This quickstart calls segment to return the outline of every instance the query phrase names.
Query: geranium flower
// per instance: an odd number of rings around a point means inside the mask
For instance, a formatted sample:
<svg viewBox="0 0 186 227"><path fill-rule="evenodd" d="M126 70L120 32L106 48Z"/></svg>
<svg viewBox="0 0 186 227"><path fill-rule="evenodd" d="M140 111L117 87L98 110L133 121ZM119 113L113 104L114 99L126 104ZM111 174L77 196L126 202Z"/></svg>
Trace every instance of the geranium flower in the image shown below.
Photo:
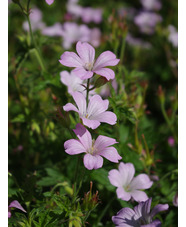
<svg viewBox="0 0 186 227"><path fill-rule="evenodd" d="M116 55L110 51L106 51L101 54L100 55L95 62L95 50L91 45L86 42L83 43L79 41L76 45L76 48L78 55L76 53L67 51L65 52L61 55L61 59L58 61L63 65L64 65L68 67L74 67L76 68L72 71L75 73L83 80L83 79L87 79L92 77L94 73L95 73L104 77L108 80L113 79L114 79L115 75L114 71L108 68L104 68L107 66L114 66L118 64L119 60L120 59L116 59Z"/></svg>
<svg viewBox="0 0 186 227"><path fill-rule="evenodd" d="M118 198L123 200L128 201L132 198L137 201L139 202L144 201L146 201L148 198L145 192L141 191L141 189L147 189L151 187L153 183L150 179L147 174L139 174L138 176L134 177L135 169L132 163L126 163L121 162L119 165L119 171L115 169L111 170L108 177L110 181L110 183L116 187L117 187L116 193Z"/></svg>
<svg viewBox="0 0 186 227"><path fill-rule="evenodd" d="M123 158L120 156L115 148L110 145L112 145L117 143L115 139L100 135L98 136L96 140L93 140L91 135L89 131L82 125L79 122L76 126L76 129L73 130L77 136L79 140L73 139L67 140L64 144L66 154L67 153L71 155L77 155L75 154L85 153L83 161L86 168L90 170L95 169L101 168L103 164L103 157L107 159L112 162L118 163L118 159L119 160Z"/></svg>
<svg viewBox="0 0 186 227"><path fill-rule="evenodd" d="M116 216L113 216L112 219L113 223L118 227L161 227L161 223L158 219L154 220L152 220L154 216L158 213L162 211L168 210L169 207L168 204L159 204L154 207L150 213L150 209L152 200L152 198L149 198L148 200L144 202L140 202L137 206L134 207L134 211L130 208L124 208L119 211Z"/></svg>
<svg viewBox="0 0 186 227"><path fill-rule="evenodd" d="M147 10L160 10L162 6L161 2L157 0L140 0L141 3L143 7Z"/></svg>
<svg viewBox="0 0 186 227"><path fill-rule="evenodd" d="M48 5L49 5L53 4L54 0L45 0Z"/></svg>
<svg viewBox="0 0 186 227"><path fill-rule="evenodd" d="M82 119L84 125L88 126L90 128L95 129L99 126L101 122L104 122L112 125L116 124L117 117L114 113L110 111L105 111L108 109L109 101L107 100L102 100L101 96L97 95L95 95L91 97L87 108L87 104L86 99L82 93L78 92L74 92L72 95L74 100L76 103L77 107L70 103L68 103L62 108L66 111L74 111L78 113L80 118Z"/></svg>
<svg viewBox="0 0 186 227"><path fill-rule="evenodd" d="M61 82L67 86L68 88L68 93L72 95L73 95L74 92L81 92L84 96L85 98L86 96L86 90L84 86L82 85L86 85L86 81L82 81L77 75L72 72L69 73L68 71L64 71L60 72L60 74ZM92 89L89 93L90 96L96 93L95 92L94 90L93 90ZM91 84L90 89L92 86Z"/></svg>
<svg viewBox="0 0 186 227"><path fill-rule="evenodd" d="M11 208L13 207L18 209L26 213L26 211L24 209L17 200L13 200L15 201L12 201L8 207L8 218L12 217L11 216Z"/></svg>

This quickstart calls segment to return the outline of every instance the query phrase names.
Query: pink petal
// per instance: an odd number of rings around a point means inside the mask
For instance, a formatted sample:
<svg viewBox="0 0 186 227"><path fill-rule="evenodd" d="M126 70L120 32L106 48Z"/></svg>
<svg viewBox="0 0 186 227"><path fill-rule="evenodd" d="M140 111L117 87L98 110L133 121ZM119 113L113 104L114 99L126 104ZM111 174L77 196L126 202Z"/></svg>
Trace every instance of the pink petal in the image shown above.
<svg viewBox="0 0 186 227"><path fill-rule="evenodd" d="M98 155L94 156L90 154L86 154L84 157L84 164L86 168L90 170L95 169L101 168L103 164L103 159L102 157Z"/></svg>
<svg viewBox="0 0 186 227"><path fill-rule="evenodd" d="M135 201L139 202L146 201L148 198L147 194L143 191L137 190L135 190L131 192L130 191L131 195Z"/></svg>
<svg viewBox="0 0 186 227"><path fill-rule="evenodd" d="M68 111L66 112L70 111L74 111L79 113L78 109L72 104L70 103L68 103L64 106L63 107L64 111Z"/></svg>
<svg viewBox="0 0 186 227"><path fill-rule="evenodd" d="M64 65L68 67L82 67L83 63L81 59L80 59L78 55L73 52L65 51L67 52L65 52L61 55L61 59L58 61L63 65Z"/></svg>
<svg viewBox="0 0 186 227"><path fill-rule="evenodd" d="M150 181L150 179L147 174L139 174L138 176L134 177L130 185L130 188L135 190L138 189L147 189L151 187L153 183L154 182Z"/></svg>
<svg viewBox="0 0 186 227"><path fill-rule="evenodd" d="M82 67L78 68L75 68L72 72L75 74L82 80L88 79L92 77L93 76L93 72L91 71L87 71L83 68Z"/></svg>
<svg viewBox="0 0 186 227"><path fill-rule="evenodd" d="M77 52L84 63L92 63L94 62L95 54L95 50L91 45L86 42L79 42L81 41L77 42L76 47Z"/></svg>
<svg viewBox="0 0 186 227"><path fill-rule="evenodd" d="M114 66L118 64L120 60L121 59L116 59L116 55L110 51L106 51L101 54L100 55L97 59L94 65L93 71L98 70L107 66Z"/></svg>
<svg viewBox="0 0 186 227"><path fill-rule="evenodd" d="M84 116L85 113L86 115L86 100L83 94L79 92L74 92L72 95L74 100L76 103L78 107L80 115Z"/></svg>
<svg viewBox="0 0 186 227"><path fill-rule="evenodd" d="M107 100L103 100L100 95L95 95L91 97L89 102L87 110L89 120L90 119L98 120L93 116L96 116L101 113L107 110L105 109L108 109L109 101Z"/></svg>
<svg viewBox="0 0 186 227"><path fill-rule="evenodd" d="M151 218L152 218L158 213L162 211L164 211L168 210L169 206L168 204L159 204L157 205L152 209L151 214Z"/></svg>
<svg viewBox="0 0 186 227"><path fill-rule="evenodd" d="M122 180L121 175L118 170L114 169L110 171L109 172L109 176L108 177L110 181L111 184L116 187L122 187L123 185L123 184Z"/></svg>
<svg viewBox="0 0 186 227"><path fill-rule="evenodd" d="M49 5L53 4L54 0L46 0L46 3Z"/></svg>
<svg viewBox="0 0 186 227"><path fill-rule="evenodd" d="M123 187L118 187L116 191L117 195L118 198L124 200L125 201L129 201L131 199L131 195L130 192L126 192Z"/></svg>
<svg viewBox="0 0 186 227"><path fill-rule="evenodd" d="M116 163L118 163L121 158L122 160L122 157L118 154L117 150L113 147L109 147L105 148L103 151L96 153L104 157L110 161Z"/></svg>
<svg viewBox="0 0 186 227"><path fill-rule="evenodd" d="M9 208L13 207L18 209L26 213L26 212L19 202L16 200L15 200L11 202L9 206Z"/></svg>
<svg viewBox="0 0 186 227"><path fill-rule="evenodd" d="M117 214L117 215L112 217L112 220L116 226L121 227L127 227L136 226L136 221L134 220L135 212L130 208L125 207L127 208L122 208ZM124 223L128 220L130 222L129 226L126 222L126 224Z"/></svg>
<svg viewBox="0 0 186 227"><path fill-rule="evenodd" d="M86 150L84 146L77 140L73 139L71 139L67 141L64 143L65 152L69 154L70 155L74 155L86 152Z"/></svg>
<svg viewBox="0 0 186 227"><path fill-rule="evenodd" d="M118 168L123 180L123 185L128 186L130 183L134 176L135 171L134 167L132 163L126 163L126 164L122 162L120 163Z"/></svg>
<svg viewBox="0 0 186 227"><path fill-rule="evenodd" d="M73 130L77 136L84 147L86 151L90 150L92 146L92 138L90 133L84 126L79 123L76 125L76 129Z"/></svg>
<svg viewBox="0 0 186 227"><path fill-rule="evenodd" d="M90 128L95 129L98 127L99 127L100 123L100 122L96 120L92 120L85 118L81 118L83 122L83 124Z"/></svg>
<svg viewBox="0 0 186 227"><path fill-rule="evenodd" d="M113 79L115 78L115 74L113 70L108 68L99 68L101 69L94 70L92 71L99 75L100 75L104 77L108 80Z"/></svg>
<svg viewBox="0 0 186 227"><path fill-rule="evenodd" d="M117 119L116 115L112 112L111 111L107 111L105 112L100 114L94 117L98 120L98 121L110 124L111 125L117 124L116 123Z"/></svg>
<svg viewBox="0 0 186 227"><path fill-rule="evenodd" d="M63 71L61 72L60 73L60 78L61 82L67 86L69 85L70 79L70 73L67 71Z"/></svg>
<svg viewBox="0 0 186 227"><path fill-rule="evenodd" d="M95 149L99 150L100 151L104 150L105 148L114 144L119 143L114 139L106 136L100 135L99 135L96 140L94 144Z"/></svg>
<svg viewBox="0 0 186 227"><path fill-rule="evenodd" d="M11 218L11 212L9 208L8 213L8 218Z"/></svg>

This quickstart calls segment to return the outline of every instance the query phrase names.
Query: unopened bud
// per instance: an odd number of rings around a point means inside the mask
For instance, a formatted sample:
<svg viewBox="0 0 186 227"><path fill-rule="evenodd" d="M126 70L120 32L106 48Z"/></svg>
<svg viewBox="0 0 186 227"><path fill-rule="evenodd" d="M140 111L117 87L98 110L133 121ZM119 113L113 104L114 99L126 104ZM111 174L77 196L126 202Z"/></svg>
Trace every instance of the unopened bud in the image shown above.
<svg viewBox="0 0 186 227"><path fill-rule="evenodd" d="M95 88L98 88L106 84L108 81L107 79L103 77L99 77L96 81L95 84Z"/></svg>

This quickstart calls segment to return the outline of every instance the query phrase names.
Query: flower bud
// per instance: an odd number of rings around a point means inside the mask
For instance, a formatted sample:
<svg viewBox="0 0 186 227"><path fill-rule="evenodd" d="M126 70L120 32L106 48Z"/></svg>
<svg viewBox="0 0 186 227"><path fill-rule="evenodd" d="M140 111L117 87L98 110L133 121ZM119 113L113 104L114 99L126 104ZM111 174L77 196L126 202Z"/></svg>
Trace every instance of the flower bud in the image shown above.
<svg viewBox="0 0 186 227"><path fill-rule="evenodd" d="M98 88L106 84L108 81L105 77L100 77L96 80L95 84L95 88Z"/></svg>

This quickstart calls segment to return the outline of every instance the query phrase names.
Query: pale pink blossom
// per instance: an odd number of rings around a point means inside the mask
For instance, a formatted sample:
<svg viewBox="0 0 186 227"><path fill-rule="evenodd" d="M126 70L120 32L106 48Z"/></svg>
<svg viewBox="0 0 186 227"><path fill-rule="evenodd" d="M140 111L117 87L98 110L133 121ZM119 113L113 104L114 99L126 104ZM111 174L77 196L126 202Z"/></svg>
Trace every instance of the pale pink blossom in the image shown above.
<svg viewBox="0 0 186 227"><path fill-rule="evenodd" d="M144 9L145 8L147 10L160 10L162 6L161 2L158 0L140 0L141 3Z"/></svg>
<svg viewBox="0 0 186 227"><path fill-rule="evenodd" d="M26 213L26 211L24 209L17 200L13 200L15 201L12 201L8 207L8 218L12 217L11 216L11 208L16 208Z"/></svg>
<svg viewBox="0 0 186 227"><path fill-rule="evenodd" d="M115 75L114 71L108 68L104 68L107 66L114 66L118 64L119 60L120 59L117 59L115 54L110 51L106 51L101 54L100 55L95 62L95 50L91 45L86 42L83 43L79 41L76 45L76 48L78 55L76 53L67 51L65 52L61 55L61 59L58 61L63 65L64 65L68 67L74 67L76 68L72 71L76 74L83 80L83 79L87 79L92 77L94 73L95 73L104 77L108 80L113 79L114 79Z"/></svg>
<svg viewBox="0 0 186 227"><path fill-rule="evenodd" d="M42 34L44 35L53 37L54 36L60 36L60 38L63 34L63 26L59 23L58 22L53 25L48 27L46 27L42 30Z"/></svg>
<svg viewBox="0 0 186 227"><path fill-rule="evenodd" d="M123 200L128 201L132 198L137 202L146 201L148 198L147 194L143 191L140 190L151 188L149 187L151 187L153 183L150 179L147 174L139 174L138 176L134 177L135 171L134 165L131 163L124 163L122 161L119 165L118 170L114 169L109 172L109 176L108 177L110 181L110 183L116 187L117 187L116 193L118 198Z"/></svg>
<svg viewBox="0 0 186 227"><path fill-rule="evenodd" d="M102 21L102 9L94 9L90 7L87 7L83 8L83 13L81 15L82 20L84 23L88 23L93 22L98 24L99 23Z"/></svg>
<svg viewBox="0 0 186 227"><path fill-rule="evenodd" d="M117 117L114 113L110 111L106 111L108 108L109 102L108 100L104 100L98 95L91 96L87 107L86 97L85 99L84 95L79 92L74 92L72 95L74 100L76 103L77 107L71 103L67 103L63 108L65 111L74 111L78 113L80 118L82 119L84 125L88 126L89 128L96 129L101 123L102 122L112 125L116 124Z"/></svg>
<svg viewBox="0 0 186 227"><path fill-rule="evenodd" d="M49 5L53 4L54 0L45 0L48 5Z"/></svg>
<svg viewBox="0 0 186 227"><path fill-rule="evenodd" d="M115 139L100 135L98 136L96 140L93 140L91 135L89 131L83 126L81 124L77 124L75 129L73 130L77 136L79 140L73 139L67 140L64 144L66 154L67 153L71 155L74 155L82 153L86 153L84 156L83 161L86 168L90 170L95 169L101 168L103 165L103 157L107 159L112 162L118 163L118 162L122 157L120 156L115 148L111 146L117 143Z"/></svg>
<svg viewBox="0 0 186 227"><path fill-rule="evenodd" d="M77 75L72 72L69 73L68 71L62 71L60 74L60 78L62 83L66 85L68 89L68 93L72 95L75 92L81 92L84 96L85 98L86 96L86 90L84 86L86 85L86 81L81 80ZM93 90L92 89L89 93L90 96L96 93L95 92L94 90ZM92 86L89 87L92 88Z"/></svg>
<svg viewBox="0 0 186 227"><path fill-rule="evenodd" d="M170 43L173 43L171 44L175 47L178 47L178 34L177 30L173 25L169 25L168 27L169 33L168 39Z"/></svg>

